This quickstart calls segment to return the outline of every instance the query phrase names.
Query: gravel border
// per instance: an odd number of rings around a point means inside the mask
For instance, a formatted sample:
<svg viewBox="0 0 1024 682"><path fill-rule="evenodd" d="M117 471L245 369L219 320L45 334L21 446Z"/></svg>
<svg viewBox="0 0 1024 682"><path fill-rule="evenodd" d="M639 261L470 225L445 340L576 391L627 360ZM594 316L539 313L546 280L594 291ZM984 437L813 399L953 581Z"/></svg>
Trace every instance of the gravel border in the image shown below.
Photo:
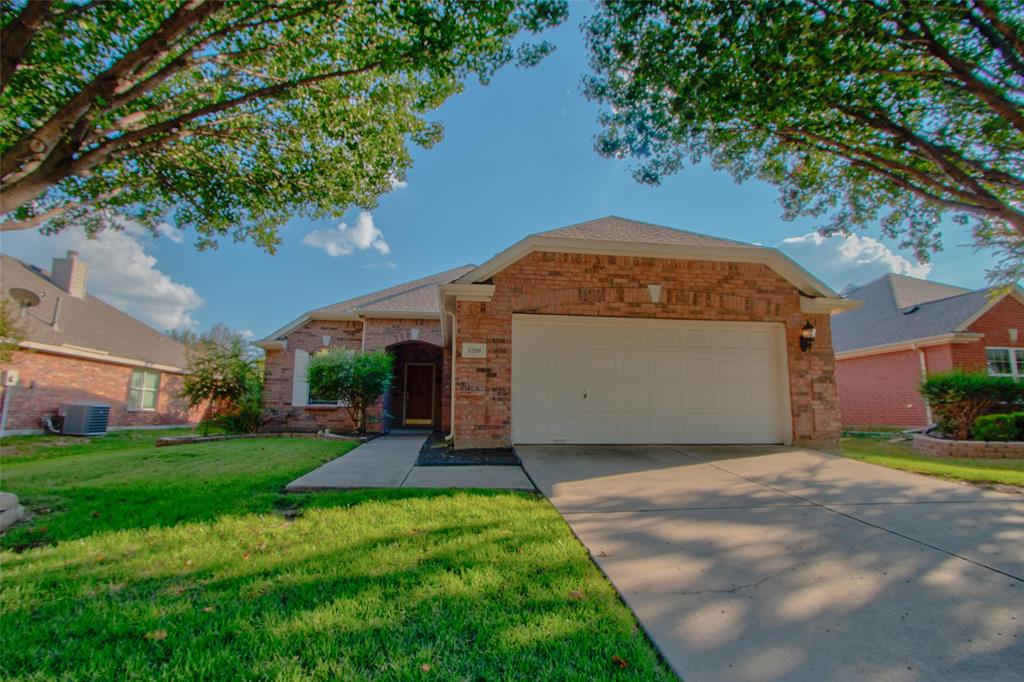
<svg viewBox="0 0 1024 682"><path fill-rule="evenodd" d="M521 466L521 461L513 448L482 448L453 450L440 433L435 432L423 443L415 466Z"/></svg>

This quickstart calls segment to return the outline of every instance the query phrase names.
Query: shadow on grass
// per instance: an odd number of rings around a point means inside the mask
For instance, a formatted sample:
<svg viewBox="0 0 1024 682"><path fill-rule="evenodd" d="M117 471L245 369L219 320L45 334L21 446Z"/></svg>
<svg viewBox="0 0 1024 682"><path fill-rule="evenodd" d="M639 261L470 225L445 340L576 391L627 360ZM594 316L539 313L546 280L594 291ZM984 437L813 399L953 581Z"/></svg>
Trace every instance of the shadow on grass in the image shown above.
<svg viewBox="0 0 1024 682"><path fill-rule="evenodd" d="M275 514L227 514L212 522L97 533L88 538L5 557L5 580L0 592L5 631L0 658L5 677L68 677L78 679L312 678L317 679L671 679L628 612L551 507L536 497L517 493L413 490L360 491L287 496L286 502L300 502L304 514L292 523ZM613 655L628 663L624 670L612 660Z"/></svg>

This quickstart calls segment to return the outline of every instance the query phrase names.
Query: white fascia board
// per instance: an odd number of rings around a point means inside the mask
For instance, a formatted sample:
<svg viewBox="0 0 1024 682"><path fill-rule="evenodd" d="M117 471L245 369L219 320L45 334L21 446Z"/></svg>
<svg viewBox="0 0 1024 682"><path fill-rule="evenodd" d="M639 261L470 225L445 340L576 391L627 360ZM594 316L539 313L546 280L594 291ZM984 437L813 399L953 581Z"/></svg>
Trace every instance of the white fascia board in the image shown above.
<svg viewBox="0 0 1024 682"><path fill-rule="evenodd" d="M800 300L801 312L809 314L838 314L863 307L863 301L841 298L812 298L801 295Z"/></svg>
<svg viewBox="0 0 1024 682"><path fill-rule="evenodd" d="M465 283L459 283L457 282L438 286L442 296L449 296L457 300L488 302L492 299L495 291L495 285L489 284Z"/></svg>
<svg viewBox="0 0 1024 682"><path fill-rule="evenodd" d="M774 248L753 246L694 246L635 242L530 236L520 241L455 281L461 285L486 280L528 254L534 251L644 257L664 259L673 259L760 263L767 265L808 296L836 299L840 298L837 293L780 251Z"/></svg>
<svg viewBox="0 0 1024 682"><path fill-rule="evenodd" d="M996 305L1008 296L1013 298L1024 306L1024 291L1018 285L1013 285L1005 294L996 296L991 299L975 313L957 327L956 332L967 331L971 325L987 313Z"/></svg>
<svg viewBox="0 0 1024 682"><path fill-rule="evenodd" d="M984 334L978 333L951 332L943 334L897 342L837 352L834 355L836 360L841 360L876 355L948 344L961 344L972 343L984 338Z"/></svg>
<svg viewBox="0 0 1024 682"><path fill-rule="evenodd" d="M182 374L188 374L188 369L113 355L105 351L78 347L59 346L29 341L24 341L17 344L21 348L49 354L99 361L108 363L156 370L169 373Z"/></svg>
<svg viewBox="0 0 1024 682"><path fill-rule="evenodd" d="M356 309L356 315L359 319L376 318L401 319L419 319L432 320L440 318L440 312L416 311L394 311L372 310L364 310Z"/></svg>

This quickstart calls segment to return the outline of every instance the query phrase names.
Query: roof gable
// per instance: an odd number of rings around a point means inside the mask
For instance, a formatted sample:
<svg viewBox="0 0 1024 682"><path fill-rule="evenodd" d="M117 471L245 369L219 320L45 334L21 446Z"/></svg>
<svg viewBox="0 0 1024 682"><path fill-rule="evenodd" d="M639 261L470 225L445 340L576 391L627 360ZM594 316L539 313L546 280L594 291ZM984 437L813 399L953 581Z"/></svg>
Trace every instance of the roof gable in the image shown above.
<svg viewBox="0 0 1024 682"><path fill-rule="evenodd" d="M92 351L100 356L109 355L112 362L119 359L171 368L182 369L186 366L185 348L182 344L90 294L81 299L71 295L52 282L47 272L9 256L0 254L0 285L3 297L8 297L10 287L20 287L42 294L40 305L25 310L20 319L25 331L25 342L67 349L68 353Z"/></svg>
<svg viewBox="0 0 1024 682"><path fill-rule="evenodd" d="M597 219L537 233L536 236L557 238L672 245L699 246L746 247L751 245L745 243L654 224L626 219L616 216L608 216Z"/></svg>
<svg viewBox="0 0 1024 682"><path fill-rule="evenodd" d="M923 303L951 297L971 292L970 289L955 286L897 274L890 274L886 276L892 292L894 302L898 308L905 308Z"/></svg>
<svg viewBox="0 0 1024 682"><path fill-rule="evenodd" d="M612 216L529 235L456 280L460 284L485 283L496 274L532 251L579 253L691 260L760 263L768 266L809 297L837 301L835 309L845 309L857 304L845 300L829 287L777 249L704 235Z"/></svg>
<svg viewBox="0 0 1024 682"><path fill-rule="evenodd" d="M440 317L437 286L445 284L472 270L475 266L465 265L370 293L311 310L255 343L265 348L279 346L282 339L294 330L312 319L349 319L353 320L374 315L431 318Z"/></svg>

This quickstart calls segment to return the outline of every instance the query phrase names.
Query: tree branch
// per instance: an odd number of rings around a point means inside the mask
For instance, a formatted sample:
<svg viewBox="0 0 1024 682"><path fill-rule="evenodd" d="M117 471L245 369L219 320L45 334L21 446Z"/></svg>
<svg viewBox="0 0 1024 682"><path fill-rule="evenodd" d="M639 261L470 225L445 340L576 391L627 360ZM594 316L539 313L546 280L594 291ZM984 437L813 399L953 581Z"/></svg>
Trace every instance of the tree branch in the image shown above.
<svg viewBox="0 0 1024 682"><path fill-rule="evenodd" d="M12 78L15 71L22 60L34 36L46 21L51 12L53 0L29 0L19 15L2 28L0 32L0 93L6 88Z"/></svg>
<svg viewBox="0 0 1024 682"><path fill-rule="evenodd" d="M91 200L86 202L68 202L53 207L42 213L20 220L16 219L6 220L0 223L0 232L18 231L35 228L72 210L85 207L113 198L122 192L124 188L120 187L105 193L101 193Z"/></svg>

